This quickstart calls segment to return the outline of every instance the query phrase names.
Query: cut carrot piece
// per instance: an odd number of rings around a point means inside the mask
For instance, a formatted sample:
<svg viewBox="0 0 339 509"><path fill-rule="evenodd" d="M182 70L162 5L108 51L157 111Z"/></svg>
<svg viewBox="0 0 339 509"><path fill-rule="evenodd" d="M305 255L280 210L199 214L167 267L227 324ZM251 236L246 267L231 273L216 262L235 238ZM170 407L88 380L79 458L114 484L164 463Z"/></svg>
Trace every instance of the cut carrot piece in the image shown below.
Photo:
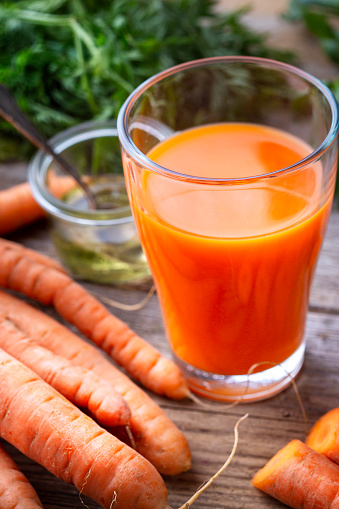
<svg viewBox="0 0 339 509"><path fill-rule="evenodd" d="M1 509L43 509L43 506L36 492L24 474L21 472L16 464L3 448L0 445L0 505Z"/></svg>
<svg viewBox="0 0 339 509"><path fill-rule="evenodd" d="M140 388L118 369L98 349L82 339L54 319L17 298L4 292L0 291L0 312L6 315L10 321L45 348L70 360L72 364L82 366L94 372L108 383L124 397L131 410L131 419L130 424L137 450L144 456L157 468L160 473L167 475L175 475L190 468L191 462L190 450L184 435L166 415L160 407Z"/></svg>
<svg viewBox="0 0 339 509"><path fill-rule="evenodd" d="M0 349L0 399L2 403L0 409L0 435L24 454L44 467L61 479L76 486L79 491L108 509L135 509L164 509L168 508L166 487L159 473L145 458L103 429L28 368Z"/></svg>
<svg viewBox="0 0 339 509"><path fill-rule="evenodd" d="M308 436L306 441L307 445L316 451L324 455L334 462L339 463L339 408L335 408L324 415L316 422Z"/></svg>
<svg viewBox="0 0 339 509"><path fill-rule="evenodd" d="M324 456L298 440L293 440L278 452L252 479L252 484L257 488L270 495L293 509L339 509L339 466L332 462Z"/></svg>

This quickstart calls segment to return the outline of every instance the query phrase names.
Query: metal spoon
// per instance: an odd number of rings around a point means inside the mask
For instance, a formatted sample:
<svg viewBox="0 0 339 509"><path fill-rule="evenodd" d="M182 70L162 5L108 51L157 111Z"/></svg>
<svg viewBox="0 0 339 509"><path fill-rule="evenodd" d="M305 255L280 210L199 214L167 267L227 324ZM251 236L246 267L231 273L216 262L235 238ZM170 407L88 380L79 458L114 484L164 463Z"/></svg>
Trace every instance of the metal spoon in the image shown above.
<svg viewBox="0 0 339 509"><path fill-rule="evenodd" d="M6 87L0 84L0 115L14 127L18 131L39 149L53 157L63 171L68 174L71 175L84 192L88 200L91 209L95 209L99 208L94 196L86 184L81 179L77 172L69 164L62 156L56 153L32 123L31 123L20 109L12 95Z"/></svg>

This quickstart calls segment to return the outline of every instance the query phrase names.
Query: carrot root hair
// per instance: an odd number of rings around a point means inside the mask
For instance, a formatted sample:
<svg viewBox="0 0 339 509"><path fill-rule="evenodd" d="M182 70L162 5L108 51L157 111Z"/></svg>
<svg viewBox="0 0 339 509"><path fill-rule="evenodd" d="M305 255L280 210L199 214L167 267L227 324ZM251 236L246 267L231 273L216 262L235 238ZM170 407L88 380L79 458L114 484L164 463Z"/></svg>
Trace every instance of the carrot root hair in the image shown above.
<svg viewBox="0 0 339 509"><path fill-rule="evenodd" d="M156 291L155 285L152 286L146 295L139 303L133 304L128 304L122 303L113 299L100 295L92 291L92 295L97 298L103 303L115 308L127 311L135 311L143 309L147 304L150 300Z"/></svg>
<svg viewBox="0 0 339 509"><path fill-rule="evenodd" d="M279 367L285 372L287 378L289 378L293 387L301 412L304 421L305 429L305 436L309 435L308 434L308 420L306 412L296 383L294 379L290 373L286 371L284 367L280 364L272 361L262 361L252 365L247 373L247 380L246 385L243 392L240 396L238 400L233 402L226 405L209 404L202 400L190 390L188 395L189 399L205 409L215 410L219 408L222 410L227 409L233 408L242 403L248 392L250 387L250 380L249 376L259 367L263 365L269 365ZM338 418L338 430L339 428L339 416Z"/></svg>
<svg viewBox="0 0 339 509"><path fill-rule="evenodd" d="M239 438L239 434L238 430L239 426L248 416L248 413L239 418L234 427L234 442L232 450L230 454L225 462L219 470L207 481L199 488L191 498L182 505L179 509L188 509L211 484L224 472L231 462L236 452L238 444Z"/></svg>
<svg viewBox="0 0 339 509"><path fill-rule="evenodd" d="M130 446L135 450L137 450L136 442L135 441L131 428L130 424L126 424L125 426L125 430L127 435L130 442Z"/></svg>
<svg viewBox="0 0 339 509"><path fill-rule="evenodd" d="M84 490L87 483L88 478L90 474L90 468L86 475L82 486L79 492L79 498L81 503L85 508L89 509L88 505L85 503L82 497L83 490Z"/></svg>
<svg viewBox="0 0 339 509"><path fill-rule="evenodd" d="M117 500L117 494L115 491L110 505L110 509L112 509L114 504Z"/></svg>

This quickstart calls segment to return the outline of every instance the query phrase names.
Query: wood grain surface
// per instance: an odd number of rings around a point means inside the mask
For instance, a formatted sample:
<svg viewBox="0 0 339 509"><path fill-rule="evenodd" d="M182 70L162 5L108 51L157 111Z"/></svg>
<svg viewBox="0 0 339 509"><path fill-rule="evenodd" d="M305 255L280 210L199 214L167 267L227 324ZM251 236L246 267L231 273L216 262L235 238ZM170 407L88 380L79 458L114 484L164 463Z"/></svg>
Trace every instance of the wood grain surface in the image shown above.
<svg viewBox="0 0 339 509"><path fill-rule="evenodd" d="M217 471L230 453L233 443L233 428L238 418L248 412L250 417L239 428L240 438L236 455L226 472L192 506L197 509L261 509L286 507L251 487L250 481L255 472L280 448L293 438L305 439L305 423L292 386L278 395L266 401L228 408L226 404L210 402L208 409L190 401L175 402L152 395L168 415L186 435L192 452L192 467L190 471L173 478L165 477L171 505L175 509L181 506L201 484ZM317 268L312 290L306 335L307 347L305 363L296 381L306 411L309 427L326 411L339 405L339 211L333 210L328 230ZM297 35L294 27L288 27L279 17L287 2L281 0L277 2L256 1L249 21L259 28L272 29L272 39L287 47L298 42L306 68L320 77L332 77L334 67L316 51L308 52L307 48L314 48L314 43L305 32ZM96 509L100 506L83 496L83 503L76 489L57 479L44 469L25 457L6 443L6 448L35 487L46 509L80 509L84 507ZM165 356L170 356L156 294L142 310L132 312L113 310L116 315L125 321L138 333L161 351ZM47 223L43 220L13 234L9 238L57 258L48 234ZM86 288L99 294L127 303L140 302L150 285L113 287L83 283ZM26 165L22 163L0 165L0 190L26 179ZM239 6L242 2L221 0L222 9L230 9ZM48 313L57 318L53 310L48 308Z"/></svg>
<svg viewBox="0 0 339 509"><path fill-rule="evenodd" d="M152 395L168 415L186 435L192 452L193 463L190 471L174 478L165 477L173 509L180 507L201 484L217 471L231 451L233 443L233 428L237 419L245 413L249 413L248 419L241 424L239 446L235 457L228 469L194 505L195 509L243 509L278 508L284 506L251 487L250 481L255 472L280 448L293 438L305 439L305 423L293 388L289 387L284 392L266 401L229 408L224 404L210 402L208 410L191 401L175 402ZM327 234L317 268L312 291L306 336L307 340L307 351L304 366L296 381L310 425L326 411L338 405L339 395L339 212L333 209ZM44 469L26 458L12 447L4 444L36 489L46 509L72 509L84 507L76 489L58 480ZM156 294L142 310L132 312L113 310L116 315L127 322L134 330L155 346L166 356L170 355L164 331ZM7 237L56 258L55 252L49 237L46 221L42 220ZM82 283L91 291L127 303L136 303L142 299L150 285L116 287ZM26 165L14 163L0 166L1 188L7 187L26 178ZM83 497L84 501L90 509L98 508L97 504ZM47 309L48 313L57 318L53 309Z"/></svg>

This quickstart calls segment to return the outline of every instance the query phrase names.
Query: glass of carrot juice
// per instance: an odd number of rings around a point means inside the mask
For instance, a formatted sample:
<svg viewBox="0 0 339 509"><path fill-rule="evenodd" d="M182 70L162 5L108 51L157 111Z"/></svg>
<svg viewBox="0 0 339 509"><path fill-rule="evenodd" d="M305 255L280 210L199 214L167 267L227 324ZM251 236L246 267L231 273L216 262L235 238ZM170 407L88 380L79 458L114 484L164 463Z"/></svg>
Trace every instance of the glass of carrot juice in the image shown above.
<svg viewBox="0 0 339 509"><path fill-rule="evenodd" d="M337 161L338 112L335 100L328 88L316 78L292 66L266 59L243 57L216 57L189 62L169 69L151 78L136 89L123 105L118 118L118 133L121 145L126 183L137 229L152 272L159 298L166 331L173 355L193 391L203 396L226 401L252 401L269 397L285 388L297 374L303 363L305 348L304 332L311 283L330 213L335 184Z"/></svg>

